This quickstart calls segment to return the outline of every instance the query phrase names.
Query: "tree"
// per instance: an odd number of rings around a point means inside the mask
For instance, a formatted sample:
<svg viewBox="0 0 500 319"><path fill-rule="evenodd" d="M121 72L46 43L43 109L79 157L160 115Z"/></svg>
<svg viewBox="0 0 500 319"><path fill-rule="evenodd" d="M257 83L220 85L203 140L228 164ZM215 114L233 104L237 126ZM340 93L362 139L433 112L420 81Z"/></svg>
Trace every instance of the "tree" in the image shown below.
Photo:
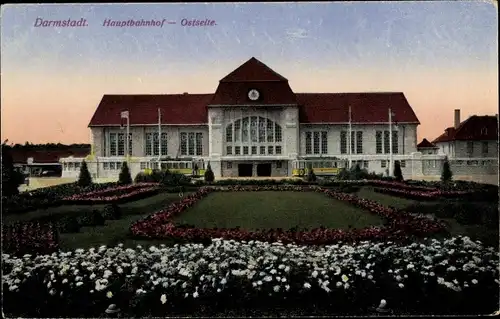
<svg viewBox="0 0 500 319"><path fill-rule="evenodd" d="M214 174L211 168L210 162L208 162L207 168L204 175L205 182L206 182L210 183L214 181L215 177L214 178Z"/></svg>
<svg viewBox="0 0 500 319"><path fill-rule="evenodd" d="M449 162L447 156L444 161L441 175L441 181L444 183L448 183L452 181L452 178L453 174L450 168Z"/></svg>
<svg viewBox="0 0 500 319"><path fill-rule="evenodd" d="M22 184L23 178L24 178L22 174L14 169L14 165L12 155L10 152L10 147L2 143L2 161L1 165L2 171L2 196L9 196L17 195L19 192L18 188Z"/></svg>
<svg viewBox="0 0 500 319"><path fill-rule="evenodd" d="M394 176L397 181L403 181L403 177L400 164L400 161L395 161L394 172Z"/></svg>
<svg viewBox="0 0 500 319"><path fill-rule="evenodd" d="M121 185L125 185L132 184L132 180L129 168L128 167L127 162L123 162L120 174L119 175L119 179L118 183Z"/></svg>
<svg viewBox="0 0 500 319"><path fill-rule="evenodd" d="M315 182L316 180L316 176L313 170L312 165L309 165L308 169L307 180L309 182Z"/></svg>
<svg viewBox="0 0 500 319"><path fill-rule="evenodd" d="M80 168L80 170L78 182L78 185L84 187L90 186L92 183L92 179L90 173L88 169L87 164L84 159Z"/></svg>

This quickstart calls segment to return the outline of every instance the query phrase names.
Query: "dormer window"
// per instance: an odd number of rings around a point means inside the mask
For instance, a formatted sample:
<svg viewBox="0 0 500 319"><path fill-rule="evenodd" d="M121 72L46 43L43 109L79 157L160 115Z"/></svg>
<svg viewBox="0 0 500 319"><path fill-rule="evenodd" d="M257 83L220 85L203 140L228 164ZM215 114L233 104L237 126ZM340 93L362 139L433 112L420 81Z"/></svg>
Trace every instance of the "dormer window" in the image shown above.
<svg viewBox="0 0 500 319"><path fill-rule="evenodd" d="M483 135L487 135L487 128L485 127L483 127L481 131L482 136Z"/></svg>

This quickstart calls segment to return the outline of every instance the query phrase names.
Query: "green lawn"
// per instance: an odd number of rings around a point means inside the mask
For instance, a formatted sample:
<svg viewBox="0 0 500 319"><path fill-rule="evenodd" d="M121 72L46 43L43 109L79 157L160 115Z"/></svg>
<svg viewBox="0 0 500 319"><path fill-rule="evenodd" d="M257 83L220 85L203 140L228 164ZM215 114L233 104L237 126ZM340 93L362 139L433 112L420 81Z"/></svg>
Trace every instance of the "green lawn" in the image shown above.
<svg viewBox="0 0 500 319"><path fill-rule="evenodd" d="M296 226L309 229L322 226L329 228L346 229L350 226L354 228L361 228L383 224L383 220L374 215L343 202L332 199L323 194L312 192L281 192L263 191L261 192L253 192L213 193L179 216L175 220L177 224L189 224L205 228L224 228L239 227L251 230L276 228L289 229Z"/></svg>

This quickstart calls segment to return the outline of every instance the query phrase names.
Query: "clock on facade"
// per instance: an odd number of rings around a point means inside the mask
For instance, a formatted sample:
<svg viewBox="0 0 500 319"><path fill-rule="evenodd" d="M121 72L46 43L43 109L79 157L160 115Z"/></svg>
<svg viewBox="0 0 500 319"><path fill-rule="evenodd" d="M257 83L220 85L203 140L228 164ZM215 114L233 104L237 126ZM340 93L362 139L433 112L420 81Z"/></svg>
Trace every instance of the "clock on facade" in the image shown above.
<svg viewBox="0 0 500 319"><path fill-rule="evenodd" d="M251 89L248 94L248 98L253 101L255 101L259 99L260 93L255 89Z"/></svg>

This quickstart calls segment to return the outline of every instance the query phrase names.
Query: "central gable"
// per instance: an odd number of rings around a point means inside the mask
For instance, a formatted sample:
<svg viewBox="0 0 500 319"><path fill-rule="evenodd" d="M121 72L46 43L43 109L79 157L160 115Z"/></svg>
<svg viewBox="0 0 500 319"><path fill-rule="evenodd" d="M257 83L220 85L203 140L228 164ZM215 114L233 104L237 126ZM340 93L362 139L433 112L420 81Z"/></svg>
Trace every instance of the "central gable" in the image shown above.
<svg viewBox="0 0 500 319"><path fill-rule="evenodd" d="M234 106L251 105L260 106L297 105L297 100L295 95L291 89L286 78L282 76L257 59L253 57L219 81L219 85L209 106ZM250 91L257 92L258 98L252 99L249 96Z"/></svg>

